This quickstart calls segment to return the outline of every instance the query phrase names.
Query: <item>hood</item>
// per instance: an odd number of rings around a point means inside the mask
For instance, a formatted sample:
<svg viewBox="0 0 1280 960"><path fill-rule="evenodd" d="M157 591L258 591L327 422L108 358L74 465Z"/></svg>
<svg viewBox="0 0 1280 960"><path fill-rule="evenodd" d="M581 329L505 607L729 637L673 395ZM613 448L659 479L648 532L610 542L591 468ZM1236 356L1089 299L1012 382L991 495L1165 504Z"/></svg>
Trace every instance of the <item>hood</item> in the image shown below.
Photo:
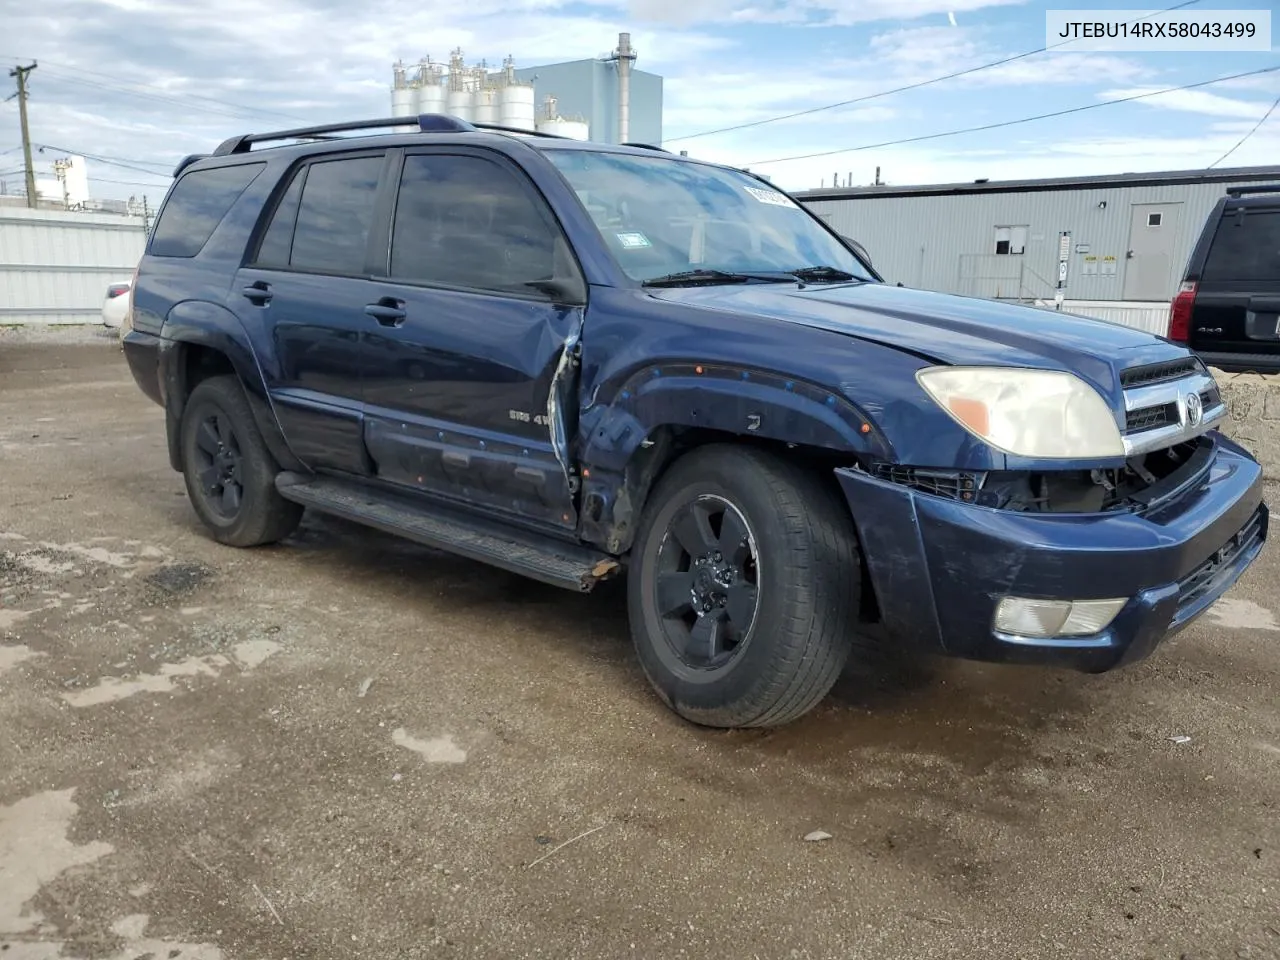
<svg viewBox="0 0 1280 960"><path fill-rule="evenodd" d="M1118 371L1126 367L1188 356L1187 349L1150 333L1104 321L1048 310L872 283L805 286L779 283L654 289L651 295L671 302L822 329L907 351L931 363L958 365L998 365L1063 370L1082 375L1110 394L1119 390Z"/></svg>

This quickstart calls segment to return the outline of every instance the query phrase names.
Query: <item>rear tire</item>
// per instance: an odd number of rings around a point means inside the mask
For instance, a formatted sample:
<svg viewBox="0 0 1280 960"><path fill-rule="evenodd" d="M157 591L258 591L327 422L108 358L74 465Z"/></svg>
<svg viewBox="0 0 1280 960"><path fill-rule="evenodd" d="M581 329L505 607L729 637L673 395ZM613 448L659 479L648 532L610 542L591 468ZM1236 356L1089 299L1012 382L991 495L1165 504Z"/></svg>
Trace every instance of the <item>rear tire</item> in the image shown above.
<svg viewBox="0 0 1280 960"><path fill-rule="evenodd" d="M764 451L717 444L698 449L683 457L662 477L644 508L628 574L628 604L632 635L643 670L663 701L687 721L714 727L760 727L784 725L804 715L826 696L845 666L854 645L861 581L859 555L851 516L834 489L816 475Z"/></svg>
<svg viewBox="0 0 1280 960"><path fill-rule="evenodd" d="M281 497L274 486L279 468L262 438L238 378L226 375L203 380L192 392L181 417L180 448L185 484L194 509L215 540L231 546L248 547L276 542L294 531L302 518L303 508Z"/></svg>

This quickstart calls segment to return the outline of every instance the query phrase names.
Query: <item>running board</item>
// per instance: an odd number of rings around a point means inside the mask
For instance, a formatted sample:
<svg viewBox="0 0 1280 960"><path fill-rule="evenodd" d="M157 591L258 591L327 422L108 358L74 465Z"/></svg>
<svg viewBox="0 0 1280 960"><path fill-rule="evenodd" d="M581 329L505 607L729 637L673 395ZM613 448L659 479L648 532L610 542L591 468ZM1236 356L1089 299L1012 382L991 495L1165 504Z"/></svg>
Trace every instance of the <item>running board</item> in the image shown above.
<svg viewBox="0 0 1280 960"><path fill-rule="evenodd" d="M578 592L588 592L600 581L619 571L619 561L601 552L551 539L424 502L410 502L391 494L346 481L283 471L275 480L279 494L287 500L429 546L498 567L548 584Z"/></svg>

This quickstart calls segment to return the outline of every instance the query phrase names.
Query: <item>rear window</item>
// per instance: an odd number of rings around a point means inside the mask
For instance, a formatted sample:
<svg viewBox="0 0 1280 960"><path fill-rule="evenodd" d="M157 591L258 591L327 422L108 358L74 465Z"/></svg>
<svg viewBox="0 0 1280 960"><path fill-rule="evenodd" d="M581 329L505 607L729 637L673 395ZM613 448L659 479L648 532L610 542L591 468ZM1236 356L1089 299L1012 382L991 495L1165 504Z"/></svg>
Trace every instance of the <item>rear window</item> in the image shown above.
<svg viewBox="0 0 1280 960"><path fill-rule="evenodd" d="M1203 279L1211 281L1280 282L1280 210L1247 210L1242 214L1229 210L1221 219L1203 271Z"/></svg>
<svg viewBox="0 0 1280 960"><path fill-rule="evenodd" d="M201 251L213 232L239 196L264 168L265 163L253 163L191 171L181 178L173 188L155 226L149 250L151 255L162 257L194 257Z"/></svg>

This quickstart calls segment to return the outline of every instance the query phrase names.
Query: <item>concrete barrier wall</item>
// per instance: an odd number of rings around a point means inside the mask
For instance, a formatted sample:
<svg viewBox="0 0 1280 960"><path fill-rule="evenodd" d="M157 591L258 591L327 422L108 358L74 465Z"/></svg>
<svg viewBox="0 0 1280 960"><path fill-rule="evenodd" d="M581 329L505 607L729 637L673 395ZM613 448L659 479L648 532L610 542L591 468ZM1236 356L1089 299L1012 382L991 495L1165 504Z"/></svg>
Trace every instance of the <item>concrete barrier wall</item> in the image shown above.
<svg viewBox="0 0 1280 960"><path fill-rule="evenodd" d="M1266 479L1280 483L1280 374L1266 375L1246 373L1234 374L1212 369L1212 373L1224 394L1229 410L1228 420L1221 427L1223 433L1250 450L1263 466Z"/></svg>

